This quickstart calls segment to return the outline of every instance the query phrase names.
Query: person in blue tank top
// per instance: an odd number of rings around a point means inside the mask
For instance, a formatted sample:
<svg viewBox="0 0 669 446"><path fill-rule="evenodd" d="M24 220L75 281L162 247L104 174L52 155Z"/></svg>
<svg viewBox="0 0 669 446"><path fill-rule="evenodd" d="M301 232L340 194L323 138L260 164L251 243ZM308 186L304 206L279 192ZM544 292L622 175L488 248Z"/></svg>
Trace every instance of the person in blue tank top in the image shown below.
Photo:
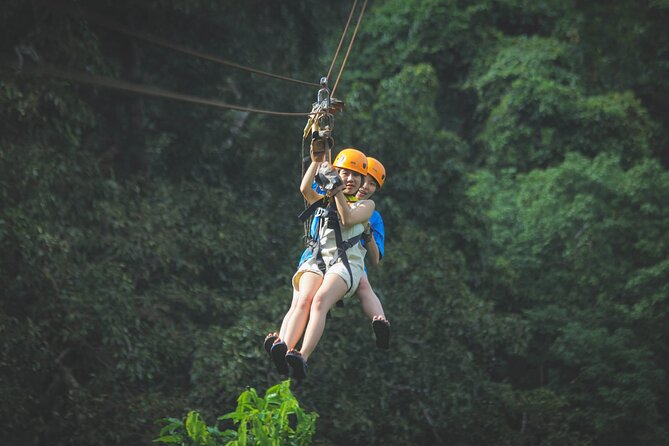
<svg viewBox="0 0 669 446"><path fill-rule="evenodd" d="M364 312L372 321L373 330L375 334L377 347L383 349L389 348L390 330L390 323L386 318L380 301L370 284L365 270L357 290L357 295L361 303ZM378 265L384 254L385 233L383 221L379 212L375 210L363 235L363 244L367 251L366 258L372 266ZM376 159L368 157L368 170L366 180L355 196L359 199L370 199L384 183L386 178L386 172L384 166Z"/></svg>

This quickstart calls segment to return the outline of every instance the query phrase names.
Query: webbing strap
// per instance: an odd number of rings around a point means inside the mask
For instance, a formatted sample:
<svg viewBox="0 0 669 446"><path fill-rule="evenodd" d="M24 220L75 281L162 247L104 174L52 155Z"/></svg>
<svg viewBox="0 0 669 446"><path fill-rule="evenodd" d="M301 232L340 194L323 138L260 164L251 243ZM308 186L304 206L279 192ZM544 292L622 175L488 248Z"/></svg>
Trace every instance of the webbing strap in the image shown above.
<svg viewBox="0 0 669 446"><path fill-rule="evenodd" d="M319 208L324 209L319 218L317 233L320 235L322 229L326 226L334 231L336 247L337 247L335 255L327 266L323 259L319 240L309 239L307 245L309 250L315 258L319 269L324 273L339 260L343 263L350 277L350 283L347 292L352 288L353 282L353 276L352 272L346 251L361 241L362 233L347 240L343 240L339 219L336 208L336 203L332 202L325 208L324 205L326 201L326 197L315 202L302 212L298 217L301 221L305 221L310 216ZM337 302L338 307L343 305L341 300Z"/></svg>
<svg viewBox="0 0 669 446"><path fill-rule="evenodd" d="M350 276L350 284L347 290L347 294L352 287L353 283L353 277L352 273L346 252L349 248L353 246L359 241L361 237L357 236L345 241L342 238L341 229L338 220L336 226L332 229L334 230L337 249L335 255L331 261L329 266L334 265L340 258Z"/></svg>
<svg viewBox="0 0 669 446"><path fill-rule="evenodd" d="M323 258L322 255L319 244L316 240L310 238L307 242L307 248L311 255L311 256L315 258L319 269L324 275L327 270L327 267Z"/></svg>
<svg viewBox="0 0 669 446"><path fill-rule="evenodd" d="M347 240L342 240L341 233L337 237L337 231L335 231L335 238L340 240L339 241L335 256L333 258L330 262L329 266L334 265L340 257L347 267L349 269L347 256L346 251L354 246L361 240L362 236L358 235Z"/></svg>
<svg viewBox="0 0 669 446"><path fill-rule="evenodd" d="M303 222L309 218L315 211L317 208L321 207L325 204L327 197L324 197L319 200L313 203L302 212L298 215L298 219Z"/></svg>

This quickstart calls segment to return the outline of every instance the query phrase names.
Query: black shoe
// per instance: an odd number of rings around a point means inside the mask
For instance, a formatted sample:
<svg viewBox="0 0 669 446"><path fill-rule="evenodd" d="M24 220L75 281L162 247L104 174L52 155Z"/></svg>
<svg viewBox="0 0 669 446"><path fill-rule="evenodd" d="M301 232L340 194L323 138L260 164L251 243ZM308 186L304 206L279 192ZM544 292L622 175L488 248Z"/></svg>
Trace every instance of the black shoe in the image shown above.
<svg viewBox="0 0 669 446"><path fill-rule="evenodd" d="M268 355L271 357L271 348L275 341L279 338L277 333L269 333L265 338L263 346Z"/></svg>
<svg viewBox="0 0 669 446"><path fill-rule="evenodd" d="M389 349L390 328L389 330L390 323L386 320L381 319L377 319L372 322L373 329L376 339L376 346L381 349Z"/></svg>
<svg viewBox="0 0 669 446"><path fill-rule="evenodd" d="M286 361L287 346L282 340L273 344L270 350L270 355L275 366L279 374L284 375L288 375L289 371Z"/></svg>
<svg viewBox="0 0 669 446"><path fill-rule="evenodd" d="M292 350L285 355L285 360L288 364L292 370L293 377L298 383L305 379L307 375L307 371L308 367L306 362L302 356L298 351Z"/></svg>

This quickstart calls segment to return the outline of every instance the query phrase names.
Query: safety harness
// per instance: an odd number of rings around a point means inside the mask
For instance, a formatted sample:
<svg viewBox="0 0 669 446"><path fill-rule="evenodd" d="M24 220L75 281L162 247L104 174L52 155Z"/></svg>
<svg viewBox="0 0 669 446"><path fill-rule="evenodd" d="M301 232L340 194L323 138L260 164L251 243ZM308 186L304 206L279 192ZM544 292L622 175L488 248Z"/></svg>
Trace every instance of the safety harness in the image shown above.
<svg viewBox="0 0 669 446"><path fill-rule="evenodd" d="M334 198L323 197L306 208L298 217L305 226L305 243L310 254L316 261L319 269L323 274L340 259L349 274L351 284L348 289L347 294L353 284L353 276L346 251L361 241L362 234L351 238L347 240L343 240L339 219ZM343 110L344 106L343 101L333 98L328 87L328 77L323 77L320 81L321 88L318 92L316 101L312 106L310 116L304 129L302 151L302 178L304 174L304 163L310 159L305 156L305 143L308 139L312 139L312 146L326 153L328 161L330 162L331 150L334 145L332 134L334 127L334 114ZM320 236L324 228L328 228L334 231L336 247L336 253L328 265L323 258L320 240ZM359 200L353 196L346 196L347 202L355 202ZM318 218L316 226L312 232L312 221ZM336 306L343 306L343 301L339 300Z"/></svg>
<svg viewBox="0 0 669 446"><path fill-rule="evenodd" d="M348 293L353 285L353 276L347 254L347 250L353 247L359 243L362 237L362 233L346 240L343 240L339 218L334 199L330 199L323 197L306 208L298 217L302 222L306 222L307 220L317 218L316 231L309 231L306 237L307 249L316 261L319 268L323 274L340 259L349 274L351 284L347 291ZM336 252L331 261L327 265L323 258L320 240L320 234L325 227L334 231L336 247ZM346 196L347 202L358 202L356 196Z"/></svg>

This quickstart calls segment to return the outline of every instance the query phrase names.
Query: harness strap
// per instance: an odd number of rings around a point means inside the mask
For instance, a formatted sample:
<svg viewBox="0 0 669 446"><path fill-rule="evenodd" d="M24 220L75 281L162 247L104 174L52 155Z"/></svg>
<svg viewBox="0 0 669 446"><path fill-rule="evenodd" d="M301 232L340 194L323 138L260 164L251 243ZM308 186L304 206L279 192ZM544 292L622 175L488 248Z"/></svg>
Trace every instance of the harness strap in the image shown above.
<svg viewBox="0 0 669 446"><path fill-rule="evenodd" d="M347 290L347 293L352 288L353 282L353 276L347 254L347 250L355 246L362 238L362 233L347 240L343 240L339 218L334 200L330 201L326 208L327 197L324 197L313 203L298 216L301 221L305 221L314 214L319 218L317 232L319 235L324 226L333 230L335 236L336 252L331 261L326 265L322 256L320 241L310 237L307 241L307 246L312 255L315 259L320 270L324 273L339 260L343 263L350 277L350 285ZM355 197L347 197L347 201L352 202L358 201ZM339 300L336 306L343 306L343 301Z"/></svg>
<svg viewBox="0 0 669 446"><path fill-rule="evenodd" d="M349 270L348 261L346 257L346 251L356 245L362 239L362 235L358 235L349 239L341 241L341 245L341 247L338 246L335 255L331 261L329 267L335 264L340 257ZM337 239L337 231L335 231L335 236ZM339 232L339 238L341 239L341 235Z"/></svg>
<svg viewBox="0 0 669 446"><path fill-rule="evenodd" d="M325 203L328 201L328 197L325 196L313 203L305 209L298 215L298 219L303 222L307 220L315 211L318 207L325 207ZM355 202L360 201L354 196L346 196L347 202ZM336 213L336 207L335 210Z"/></svg>
<svg viewBox="0 0 669 446"><path fill-rule="evenodd" d="M330 262L330 266L334 265L340 258L349 274L350 280L350 284L347 290L347 294L349 292L353 284L353 276L346 252L350 248L356 245L361 239L361 234L344 241L342 241L340 229L335 229L335 236L337 243L337 247L336 254ZM337 307L343 307L344 305L343 299L336 302Z"/></svg>
<svg viewBox="0 0 669 446"><path fill-rule="evenodd" d="M350 291L353 284L353 277L346 251L360 241L360 235L344 241L342 237L341 228L336 208L327 208L331 211L332 216L328 215L328 227L334 231L337 250L335 255L331 261L329 267L333 266L340 258L350 276L350 284L346 292Z"/></svg>
<svg viewBox="0 0 669 446"><path fill-rule="evenodd" d="M307 220L315 211L317 208L321 207L325 204L327 197L324 197L319 200L313 203L302 212L298 215L298 219L303 222Z"/></svg>
<svg viewBox="0 0 669 446"><path fill-rule="evenodd" d="M307 249L316 260L317 265L319 269L324 275L327 270L327 267L323 258L322 255L319 244L315 239L309 239L307 243Z"/></svg>

